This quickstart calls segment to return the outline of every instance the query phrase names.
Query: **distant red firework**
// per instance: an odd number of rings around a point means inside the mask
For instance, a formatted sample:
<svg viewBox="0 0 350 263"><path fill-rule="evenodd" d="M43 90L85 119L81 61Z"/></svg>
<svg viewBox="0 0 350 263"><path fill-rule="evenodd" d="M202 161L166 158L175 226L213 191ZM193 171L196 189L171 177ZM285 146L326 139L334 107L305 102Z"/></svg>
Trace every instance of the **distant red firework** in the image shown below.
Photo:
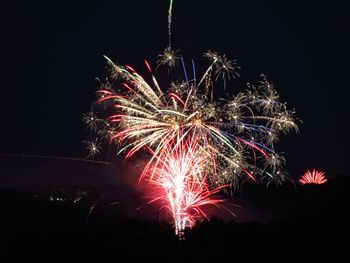
<svg viewBox="0 0 350 263"><path fill-rule="evenodd" d="M327 178L325 176L325 172L314 169L312 172L309 170L307 170L303 176L299 179L299 181L302 185L309 184L323 184L327 182Z"/></svg>

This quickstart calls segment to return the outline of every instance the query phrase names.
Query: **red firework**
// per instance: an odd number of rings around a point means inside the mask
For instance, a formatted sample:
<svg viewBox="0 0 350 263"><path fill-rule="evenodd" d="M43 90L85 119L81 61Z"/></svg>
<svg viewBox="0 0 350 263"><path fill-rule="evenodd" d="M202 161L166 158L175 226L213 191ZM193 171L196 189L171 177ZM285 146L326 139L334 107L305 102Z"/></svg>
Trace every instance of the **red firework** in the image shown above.
<svg viewBox="0 0 350 263"><path fill-rule="evenodd" d="M327 182L327 178L325 176L325 172L314 169L312 172L309 170L308 170L303 174L299 180L299 181L302 185L309 184L323 184Z"/></svg>
<svg viewBox="0 0 350 263"><path fill-rule="evenodd" d="M150 182L160 188L160 193L158 197L154 198L151 202L160 201L164 202L164 207L170 211L175 224L175 232L180 238L185 228L190 228L194 225L196 220L203 218L208 218L203 208L208 205L216 205L224 200L212 198L212 196L228 185L221 186L210 191L208 183L208 176L206 172L204 163L208 161L208 157L205 151L201 151L196 142L187 141L176 145L167 145L160 155L156 155L152 152L157 161L155 165L147 171L147 177Z"/></svg>

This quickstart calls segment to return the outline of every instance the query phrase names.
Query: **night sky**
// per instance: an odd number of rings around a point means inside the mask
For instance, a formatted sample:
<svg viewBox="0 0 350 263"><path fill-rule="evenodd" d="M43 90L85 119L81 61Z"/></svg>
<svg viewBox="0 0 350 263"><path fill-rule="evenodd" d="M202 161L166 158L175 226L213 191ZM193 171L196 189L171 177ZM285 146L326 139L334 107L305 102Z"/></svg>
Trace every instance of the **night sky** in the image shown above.
<svg viewBox="0 0 350 263"><path fill-rule="evenodd" d="M88 135L81 120L84 113L88 111L95 98L94 92L98 86L95 76L104 79L106 75L106 62L102 56L106 55L119 63L132 65L143 73L147 73L143 64L145 57L155 66L156 56L167 46L167 18L168 0L134 1L52 1L41 2L13 0L1 5L1 35L2 49L0 153L15 153L86 157L87 153L82 142ZM245 82L257 82L261 73L266 74L274 83L283 101L287 101L290 108L295 108L298 116L302 121L299 134L292 133L282 138L277 148L287 156L287 169L292 178L298 178L306 169L317 168L325 170L328 175L350 174L348 159L349 140L348 135L349 108L348 101L350 91L348 82L349 68L349 54L350 18L346 6L332 1L328 3L299 1L225 1L174 0L173 15L173 47L181 50L185 58L203 61L201 55L209 49L223 53L237 60L242 69L240 79L229 83L229 91L235 93L245 88Z"/></svg>

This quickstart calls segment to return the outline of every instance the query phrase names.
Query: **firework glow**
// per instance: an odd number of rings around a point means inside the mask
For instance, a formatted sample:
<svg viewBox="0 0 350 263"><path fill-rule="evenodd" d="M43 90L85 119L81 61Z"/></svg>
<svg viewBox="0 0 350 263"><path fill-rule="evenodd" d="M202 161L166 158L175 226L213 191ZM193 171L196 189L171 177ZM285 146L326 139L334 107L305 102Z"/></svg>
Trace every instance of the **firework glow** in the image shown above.
<svg viewBox="0 0 350 263"><path fill-rule="evenodd" d="M302 185L309 184L325 184L328 180L325 175L325 172L314 169L311 171L309 170L304 173L299 180L299 181Z"/></svg>
<svg viewBox="0 0 350 263"><path fill-rule="evenodd" d="M149 159L139 179L147 180L156 187L163 189L163 194L154 200L163 200L172 213L177 235L187 227L191 227L197 218L207 217L202 207L210 204L217 205L224 200L211 197L224 189L236 190L245 180L281 183L287 178L283 168L286 160L275 150L274 143L283 135L292 130L298 131L294 110L287 109L286 103L281 102L273 84L264 74L256 84L248 84L246 89L224 98L218 98L215 90L227 88L227 82L231 79L238 78L240 68L235 60L230 60L225 56L209 50L204 54L202 59L207 61L207 68L198 79L194 61L188 62L171 47L171 29L173 2L171 0L168 15L168 46L155 63L156 67L154 71L151 63L145 60L145 69L149 73L144 77L129 65L121 66L105 56L110 69L110 76L97 92L96 113L93 109L84 116L85 124L96 133L98 138L86 144L91 156L98 153L103 139L108 138L108 142L116 142L119 154L124 154L126 159L141 151L147 153ZM155 71L164 66L170 71L177 72L180 77L176 79L169 77L168 83L158 82Z"/></svg>

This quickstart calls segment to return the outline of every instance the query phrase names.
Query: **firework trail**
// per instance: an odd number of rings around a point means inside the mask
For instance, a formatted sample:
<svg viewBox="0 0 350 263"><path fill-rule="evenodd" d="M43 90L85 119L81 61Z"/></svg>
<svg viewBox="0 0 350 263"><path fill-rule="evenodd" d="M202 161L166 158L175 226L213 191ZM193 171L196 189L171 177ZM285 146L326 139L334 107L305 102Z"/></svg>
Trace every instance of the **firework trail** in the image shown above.
<svg viewBox="0 0 350 263"><path fill-rule="evenodd" d="M173 0L170 0L170 4L168 12L168 46L170 50L171 48L171 30L172 16L172 12Z"/></svg>
<svg viewBox="0 0 350 263"><path fill-rule="evenodd" d="M167 46L162 54L158 55L159 61L158 59L157 65L158 63L157 68L163 65L166 65L170 67L168 68L174 68L177 64L179 59L178 55L177 55L179 51L177 50L172 50L172 43L171 38L172 34L171 30L172 18L172 12L173 0L170 0L170 3L168 11L168 46Z"/></svg>
<svg viewBox="0 0 350 263"><path fill-rule="evenodd" d="M203 204L209 204L211 195L216 193L224 186L230 185L234 190L246 180L282 183L286 177L284 170L285 160L275 149L274 145L282 135L292 130L298 130L294 115L294 110L289 110L284 103L279 100L279 95L270 81L263 74L258 84L248 84L248 88L231 97L217 98L214 93L222 81L224 90L229 79L239 77L237 62L210 50L202 56L209 62L207 68L197 83L197 74L194 61L192 60L192 72L187 71L185 59L171 48L172 1L171 0L168 15L168 31L169 43L164 52L157 57L156 70L160 67L167 67L169 71L176 71L180 77L161 84L166 86L165 90L159 83L151 63L145 60L145 68L149 73L147 79L130 66L117 64L105 56L110 69L110 76L105 83L101 83L97 95L96 112L92 110L84 116L84 121L91 130L96 131L99 139L91 141L88 145L91 155L98 153L102 138L117 143L119 149L118 154L124 153L126 158L130 158L137 152L146 150L149 155L149 160L140 178L148 180L164 190L165 194L158 198L168 201L168 207L172 211L177 233L194 223L192 212L205 216L204 212L199 207ZM213 198L213 204L219 203Z"/></svg>
<svg viewBox="0 0 350 263"><path fill-rule="evenodd" d="M84 162L98 164L106 165L110 164L108 162L92 160L88 159L76 158L72 157L56 156L41 155L25 154L0 154L0 157L11 158L26 158L43 159L60 160L75 161L80 162Z"/></svg>
<svg viewBox="0 0 350 263"><path fill-rule="evenodd" d="M327 182L328 180L325 175L325 172L314 169L313 171L307 170L302 176L299 180L299 181L302 185L309 184L323 184Z"/></svg>

